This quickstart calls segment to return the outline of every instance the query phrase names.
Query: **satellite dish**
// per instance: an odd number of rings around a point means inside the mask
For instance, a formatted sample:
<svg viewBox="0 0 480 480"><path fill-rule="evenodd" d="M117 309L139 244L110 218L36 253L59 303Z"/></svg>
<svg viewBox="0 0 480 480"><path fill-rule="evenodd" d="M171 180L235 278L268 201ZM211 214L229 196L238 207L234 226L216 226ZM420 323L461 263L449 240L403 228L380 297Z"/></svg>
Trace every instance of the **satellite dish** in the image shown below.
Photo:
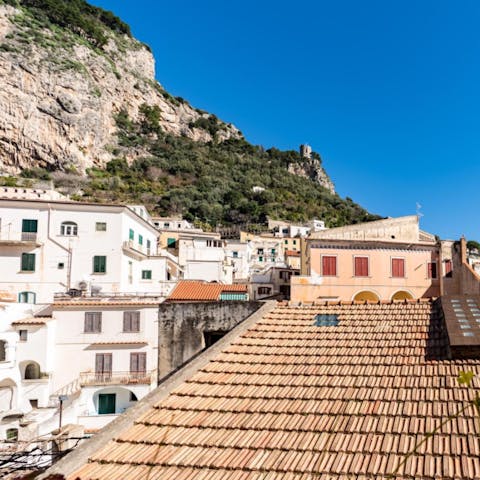
<svg viewBox="0 0 480 480"><path fill-rule="evenodd" d="M100 285L91 285L91 293L94 294L99 294L101 292L102 288Z"/></svg>
<svg viewBox="0 0 480 480"><path fill-rule="evenodd" d="M81 281L78 283L79 289L84 291L87 290L88 285L87 282L83 281Z"/></svg>

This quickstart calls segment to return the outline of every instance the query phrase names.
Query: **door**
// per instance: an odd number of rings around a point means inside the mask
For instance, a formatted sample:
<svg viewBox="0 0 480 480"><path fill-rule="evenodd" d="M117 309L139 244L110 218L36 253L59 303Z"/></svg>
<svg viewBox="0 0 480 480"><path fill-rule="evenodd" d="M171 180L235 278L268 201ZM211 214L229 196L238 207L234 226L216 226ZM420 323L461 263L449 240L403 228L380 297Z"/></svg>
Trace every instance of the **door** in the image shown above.
<svg viewBox="0 0 480 480"><path fill-rule="evenodd" d="M102 381L106 380L111 377L112 371L112 353L100 353L96 354L95 363L95 372L97 380L101 380Z"/></svg>
<svg viewBox="0 0 480 480"><path fill-rule="evenodd" d="M145 376L146 372L146 353L130 353L130 374L138 378Z"/></svg>
<svg viewBox="0 0 480 480"><path fill-rule="evenodd" d="M114 414L116 409L116 394L99 394L98 413L101 414Z"/></svg>
<svg viewBox="0 0 480 480"><path fill-rule="evenodd" d="M36 240L38 228L38 221L35 219L23 219L22 222L22 241L32 241Z"/></svg>

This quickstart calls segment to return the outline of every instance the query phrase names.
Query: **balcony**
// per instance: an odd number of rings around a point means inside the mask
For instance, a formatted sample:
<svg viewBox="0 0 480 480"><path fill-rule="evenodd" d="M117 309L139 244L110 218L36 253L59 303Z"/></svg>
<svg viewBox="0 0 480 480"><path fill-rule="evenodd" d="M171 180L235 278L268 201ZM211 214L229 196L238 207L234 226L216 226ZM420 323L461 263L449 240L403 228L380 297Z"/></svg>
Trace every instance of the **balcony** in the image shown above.
<svg viewBox="0 0 480 480"><path fill-rule="evenodd" d="M80 373L79 382L82 387L87 386L119 385L126 385L139 384L150 385L154 377L154 370L147 372L137 372L123 371L98 373L94 372L84 372Z"/></svg>
<svg viewBox="0 0 480 480"><path fill-rule="evenodd" d="M0 233L0 246L20 246L35 247L39 247L43 244L38 239L38 234L35 232L15 232L8 230L2 230Z"/></svg>
<svg viewBox="0 0 480 480"><path fill-rule="evenodd" d="M154 249L153 247L148 248L133 241L129 240L123 242L123 248L124 252L133 256L136 258L141 259L146 258L152 256L156 256L156 245Z"/></svg>

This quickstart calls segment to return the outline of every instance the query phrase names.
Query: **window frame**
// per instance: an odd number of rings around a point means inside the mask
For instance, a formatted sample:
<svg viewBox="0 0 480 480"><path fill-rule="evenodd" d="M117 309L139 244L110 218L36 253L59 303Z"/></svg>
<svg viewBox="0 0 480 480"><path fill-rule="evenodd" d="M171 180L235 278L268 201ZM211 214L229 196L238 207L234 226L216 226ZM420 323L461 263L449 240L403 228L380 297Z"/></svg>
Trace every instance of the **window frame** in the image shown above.
<svg viewBox="0 0 480 480"><path fill-rule="evenodd" d="M105 255L95 255L93 258L92 273L95 274L106 274L107 272L107 256ZM102 265L99 263L101 258L102 260L103 258L103 271L102 269Z"/></svg>
<svg viewBox="0 0 480 480"><path fill-rule="evenodd" d="M123 326L122 333L139 333L141 330L140 322L141 324L141 316L139 310L133 311L128 310L123 312Z"/></svg>
<svg viewBox="0 0 480 480"><path fill-rule="evenodd" d="M144 280L152 280L152 270L142 270L141 273L141 279Z"/></svg>
<svg viewBox="0 0 480 480"><path fill-rule="evenodd" d="M338 255L321 255L321 276L333 277L337 277L338 275ZM324 259L334 259L335 261L335 273L325 273L325 268Z"/></svg>
<svg viewBox="0 0 480 480"><path fill-rule="evenodd" d="M96 222L95 225L95 231L100 232L106 232L107 230L107 223L105 222Z"/></svg>
<svg viewBox="0 0 480 480"><path fill-rule="evenodd" d="M35 272L36 262L36 254L34 253L29 253L23 252L21 255L21 272ZM33 266L31 263L33 260Z"/></svg>
<svg viewBox="0 0 480 480"><path fill-rule="evenodd" d="M406 261L405 257L391 257L390 268L391 266L391 278L407 278L406 275ZM402 261L403 269L403 275L394 275L394 261Z"/></svg>
<svg viewBox="0 0 480 480"><path fill-rule="evenodd" d="M60 228L60 236L73 237L79 236L78 235L78 224L72 221L65 221L61 223Z"/></svg>
<svg viewBox="0 0 480 480"><path fill-rule="evenodd" d="M84 312L84 326L83 333L91 334L92 333L102 333L102 312L94 311L96 312Z"/></svg>
<svg viewBox="0 0 480 480"><path fill-rule="evenodd" d="M354 255L353 258L353 276L357 278L366 278L370 277L370 257L367 255ZM367 272L366 275L363 275L357 274L357 259L366 259L367 263L366 268Z"/></svg>
<svg viewBox="0 0 480 480"><path fill-rule="evenodd" d="M27 342L28 340L28 330L26 329L20 329L18 330L19 338L19 342Z"/></svg>
<svg viewBox="0 0 480 480"><path fill-rule="evenodd" d="M18 293L18 303L35 304L36 304L36 293L31 291L22 291ZM21 301L22 298L25 294L26 298L27 301ZM29 296L33 296L33 302L29 302L28 300L32 297Z"/></svg>
<svg viewBox="0 0 480 480"><path fill-rule="evenodd" d="M438 262L436 261L428 261L427 264L427 278L430 279L435 280L433 279L438 279Z"/></svg>

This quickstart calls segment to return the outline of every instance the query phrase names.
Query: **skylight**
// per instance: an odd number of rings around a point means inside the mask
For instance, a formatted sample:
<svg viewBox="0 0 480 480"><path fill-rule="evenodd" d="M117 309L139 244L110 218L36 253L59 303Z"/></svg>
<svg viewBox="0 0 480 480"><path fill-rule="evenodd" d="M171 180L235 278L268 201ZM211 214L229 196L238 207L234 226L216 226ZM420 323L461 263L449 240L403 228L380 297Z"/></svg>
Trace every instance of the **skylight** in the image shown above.
<svg viewBox="0 0 480 480"><path fill-rule="evenodd" d="M334 314L317 314L314 318L314 326L323 327L331 327L338 326L339 324L338 315Z"/></svg>

